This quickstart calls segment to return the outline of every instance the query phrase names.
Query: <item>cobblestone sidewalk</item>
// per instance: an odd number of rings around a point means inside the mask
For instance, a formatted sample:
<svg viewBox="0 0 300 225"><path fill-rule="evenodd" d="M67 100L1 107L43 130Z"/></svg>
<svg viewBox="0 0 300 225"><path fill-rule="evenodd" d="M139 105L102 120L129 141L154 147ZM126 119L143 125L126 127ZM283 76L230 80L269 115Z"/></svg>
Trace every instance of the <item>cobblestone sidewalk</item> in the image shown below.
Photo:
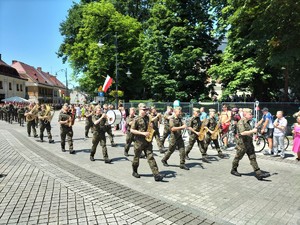
<svg viewBox="0 0 300 225"><path fill-rule="evenodd" d="M0 179L0 224L2 219L1 215L10 218L11 214L7 213L2 214L2 200L7 203L7 188L3 198L2 188L14 183L9 181L19 176L20 171L25 172L19 166L25 164L34 171L42 174L52 186L58 187L53 194L64 189L78 199L83 198L84 204L93 205L95 213L78 207L83 214L78 215L74 213L77 203L70 212L74 224L95 224L99 223L108 224L189 224L199 224L203 223L228 224L300 224L300 164L293 160L293 155L288 150L289 158L282 160L278 158L258 154L258 162L261 169L269 172L273 175L264 181L256 181L248 160L245 156L239 165L239 171L244 176L236 177L230 175L231 164L234 151L226 151L227 156L224 160L218 158L215 150L209 148L210 163L203 163L198 149L194 147L189 156L191 160L186 161L189 171L179 170L179 157L176 151L169 160L170 167L163 167L160 161L163 156L159 152L154 140L154 154L160 171L166 175L165 182L155 182L146 160L142 159L139 169L141 179L132 178L131 173L132 147L129 153L130 157L123 157L125 136L120 132L114 130L117 147L111 147L108 140L108 154L113 160L112 164L105 164L102 160L101 149L98 145L95 162L90 162L89 155L91 144L91 139L84 139L84 121L76 122L74 128L74 148L77 154L73 155L60 152L59 135L59 126L53 121L52 128L52 134L56 143L52 144L36 142L36 139L27 137L25 129L15 124L7 126L7 130L1 130L4 124L0 120L0 145L5 143L11 149L5 150L0 159L0 173L7 173L7 177ZM59 210L49 214L62 224L71 221L71 217L62 222ZM3 208L24 208L15 203L11 205L7 204ZM97 212L101 212L103 220L97 219ZM41 188L47 185L38 183L35 185ZM116 218L112 221L108 221L107 217ZM50 205L58 199L52 198ZM27 183L18 181L17 185ZM68 215L68 206L64 215ZM26 174L22 180L31 175ZM86 222L81 222L84 217ZM15 173L7 172L15 170ZM50 219L45 224L50 223Z"/></svg>
<svg viewBox="0 0 300 225"><path fill-rule="evenodd" d="M0 130L0 146L1 162L0 167L1 173L7 175L0 180L0 224L215 224L214 222L198 215L160 200L141 193L109 180L96 174L92 174L88 171L66 161L58 158L54 155L46 151L42 151L38 145L30 143L30 141L23 136L17 133L13 135L9 130Z"/></svg>

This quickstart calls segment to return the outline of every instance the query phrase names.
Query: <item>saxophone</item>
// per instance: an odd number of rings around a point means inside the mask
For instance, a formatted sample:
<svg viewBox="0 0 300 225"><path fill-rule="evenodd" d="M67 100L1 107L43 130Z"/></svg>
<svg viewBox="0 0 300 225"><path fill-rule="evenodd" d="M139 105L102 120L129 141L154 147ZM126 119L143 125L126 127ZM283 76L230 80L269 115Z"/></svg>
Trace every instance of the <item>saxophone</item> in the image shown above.
<svg viewBox="0 0 300 225"><path fill-rule="evenodd" d="M75 113L72 108L71 110L70 108L70 114L68 120L68 126L71 127L74 125L75 119Z"/></svg>
<svg viewBox="0 0 300 225"><path fill-rule="evenodd" d="M199 141L203 141L207 132L208 128L205 126L206 124L207 119L206 119L202 122L201 127L199 133L198 139Z"/></svg>
<svg viewBox="0 0 300 225"><path fill-rule="evenodd" d="M26 114L26 121L30 121L34 120L37 116L38 112L38 107L39 107L37 103L28 114L27 116Z"/></svg>
<svg viewBox="0 0 300 225"><path fill-rule="evenodd" d="M217 139L220 132L220 119L217 123L217 124L212 134L211 133L211 138L212 140L216 140Z"/></svg>
<svg viewBox="0 0 300 225"><path fill-rule="evenodd" d="M152 118L150 114L149 117L149 121L148 125L147 132L149 132L149 135L145 138L147 142L151 142L153 138L154 133L155 131L151 125L152 121L151 122Z"/></svg>

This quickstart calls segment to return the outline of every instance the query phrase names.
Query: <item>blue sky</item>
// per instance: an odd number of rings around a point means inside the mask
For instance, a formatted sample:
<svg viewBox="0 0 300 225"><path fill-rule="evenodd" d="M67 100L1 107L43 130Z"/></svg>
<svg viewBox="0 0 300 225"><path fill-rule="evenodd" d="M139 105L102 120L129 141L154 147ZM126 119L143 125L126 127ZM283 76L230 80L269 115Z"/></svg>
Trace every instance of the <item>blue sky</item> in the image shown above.
<svg viewBox="0 0 300 225"><path fill-rule="evenodd" d="M68 14L68 10L73 4L73 2L79 2L79 0L0 0L0 53L2 56L2 60L8 64L11 65L12 60L17 60L35 67L42 67L42 71L49 72L53 75L61 69L67 68L68 74L69 75L73 72L68 64L63 64L62 59L57 57L56 53L64 38L60 34L59 29L60 23L65 20ZM64 72L58 72L58 79L65 83L65 76ZM76 85L77 84L69 79L69 87L72 88L72 84Z"/></svg>

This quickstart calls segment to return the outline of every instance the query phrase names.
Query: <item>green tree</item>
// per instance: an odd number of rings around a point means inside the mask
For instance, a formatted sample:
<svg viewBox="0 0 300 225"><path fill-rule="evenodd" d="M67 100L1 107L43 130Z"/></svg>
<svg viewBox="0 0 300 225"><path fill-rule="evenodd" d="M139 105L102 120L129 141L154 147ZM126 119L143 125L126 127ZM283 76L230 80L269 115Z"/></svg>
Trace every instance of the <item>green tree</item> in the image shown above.
<svg viewBox="0 0 300 225"><path fill-rule="evenodd" d="M300 20L300 4L292 0L281 1L279 0L267 0L265 1L252 0L248 1L228 1L228 6L223 9L224 18L227 22L228 32L228 45L226 51L222 56L220 64L213 66L209 72L213 76L221 80L225 87L225 95L231 94L238 89L252 91L255 97L261 100L268 100L272 99L288 100L288 87L291 87L294 92L299 93L295 84L288 81L295 81L299 71L300 43L298 36L300 29L299 18ZM282 94L277 90L284 89L284 99L280 98Z"/></svg>
<svg viewBox="0 0 300 225"><path fill-rule="evenodd" d="M140 59L141 61L141 54L138 50L138 41L141 30L141 24L135 19L129 16L125 16L117 12L113 4L103 0L104 1L76 4L69 10L69 14L66 20L61 23L60 33L64 36L64 40L59 49L58 56L63 57L64 61L68 60L73 68L76 75L81 75L78 79L80 86L86 91L91 94L98 86L103 84L107 73L115 80L115 74L116 62L115 57L117 52L118 57L119 89L124 90L127 98L133 98L139 95L143 86L140 78L141 70ZM132 78L126 77L126 72L129 67L132 73ZM97 45L100 38L105 45L101 48ZM112 89L115 89L114 84Z"/></svg>
<svg viewBox="0 0 300 225"><path fill-rule="evenodd" d="M143 59L144 66L143 71L143 78L147 85L147 89L148 97L160 100L174 100L174 98L184 101L189 101L193 99L199 100L200 96L208 96L209 91L206 86L207 82L207 71L210 62L214 57L216 53L218 42L213 36L213 22L209 11L211 6L209 1L198 0L194 1L190 0L183 1L167 0L161 0L156 2L150 11L151 15L149 19L146 23L146 28L142 37L141 48L144 50Z"/></svg>

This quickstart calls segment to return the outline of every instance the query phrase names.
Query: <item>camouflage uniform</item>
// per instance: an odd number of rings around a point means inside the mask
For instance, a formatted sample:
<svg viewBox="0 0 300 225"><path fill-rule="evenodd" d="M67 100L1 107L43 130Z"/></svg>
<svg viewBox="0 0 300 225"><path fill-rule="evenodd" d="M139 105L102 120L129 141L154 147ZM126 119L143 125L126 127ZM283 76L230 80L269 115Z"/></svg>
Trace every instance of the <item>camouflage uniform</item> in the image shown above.
<svg viewBox="0 0 300 225"><path fill-rule="evenodd" d="M205 151L204 150L204 139L203 141L199 141L198 136L197 134L191 131L190 135L189 136L189 144L186 149L185 156L186 154L186 158L188 158L188 155L193 147L196 141L197 141L198 146L200 151L201 152L203 157L205 157L207 155ZM190 121L190 127L191 127L197 132L199 132L201 127L201 122L199 117L197 117L193 116Z"/></svg>
<svg viewBox="0 0 300 225"><path fill-rule="evenodd" d="M141 135L135 135L134 154L133 162L132 163L133 171L137 173L137 170L139 166L139 159L142 152L145 151L146 153L148 163L152 171L153 175L157 175L159 174L158 167L153 155L153 147L152 142L150 142L146 141L145 136ZM143 132L146 132L148 127L149 122L149 118L147 115L143 117L139 116L137 118L134 122L131 128L132 129Z"/></svg>
<svg viewBox="0 0 300 225"><path fill-rule="evenodd" d="M5 107L1 106L0 107L0 120L3 120L4 119L4 115L3 117L4 114L4 112L3 108Z"/></svg>
<svg viewBox="0 0 300 225"><path fill-rule="evenodd" d="M244 131L249 131L252 129L250 123L250 121L248 121L244 118L237 123L237 133L239 137L237 138L236 153L232 165L233 170L237 170L239 163L239 162L243 157L245 153L247 154L251 164L254 170L255 171L259 173L260 169L258 166L254 149L253 140L252 135L239 135Z"/></svg>
<svg viewBox="0 0 300 225"><path fill-rule="evenodd" d="M108 137L111 143L111 146L115 146L114 139L113 138L114 136L112 132L112 126L108 124L105 125L105 130L108 135Z"/></svg>
<svg viewBox="0 0 300 225"><path fill-rule="evenodd" d="M34 119L30 121L27 121L27 131L29 138L31 134L31 129L32 127L34 137L37 137L38 136L36 130L36 126L35 119ZM25 110L25 114L30 112L32 110L28 108Z"/></svg>
<svg viewBox="0 0 300 225"><path fill-rule="evenodd" d="M75 153L73 149L73 141L72 139L73 135L73 131L72 126L68 126L68 124L61 124L60 130L61 144L61 148L64 153L65 149L65 145L66 137L68 142L70 153L71 154ZM65 112L61 111L59 115L58 121L65 121L69 120L72 116L71 112Z"/></svg>
<svg viewBox="0 0 300 225"><path fill-rule="evenodd" d="M7 117L8 115L7 120L8 118L7 122L12 124L14 117L14 106L11 104L10 103L7 107Z"/></svg>
<svg viewBox="0 0 300 225"><path fill-rule="evenodd" d="M19 107L15 106L13 108L13 115L15 122L19 122L18 119L18 115L17 110L18 112L18 108Z"/></svg>
<svg viewBox="0 0 300 225"><path fill-rule="evenodd" d="M47 130L48 140L49 138L49 143L52 143L51 126L49 121L45 119L44 121L44 119L40 119L39 123L40 127L40 140L43 141L43 140L44 135L43 134L45 129ZM39 117L43 117L48 115L44 114L46 113L46 110L43 110L39 112Z"/></svg>
<svg viewBox="0 0 300 225"><path fill-rule="evenodd" d="M105 129L105 124L107 120L106 118L102 118L98 124L96 125L95 126L94 122L102 117L102 114L98 115L94 115L92 118L93 128L94 131L93 132L92 147L90 155L91 159L93 159L94 155L95 155L97 146L99 143L99 141L102 148L103 157L106 162L109 160L108 156L106 144Z"/></svg>
<svg viewBox="0 0 300 225"><path fill-rule="evenodd" d="M176 147L178 147L180 156L180 166L184 166L185 164L185 149L184 142L182 137L181 130L176 130L178 131L172 131L170 136L169 147L169 148L164 157L162 160L165 165L167 161L170 158L171 154L175 151ZM179 127L183 125L182 119L179 117L175 117L172 119L170 119L170 130L174 127Z"/></svg>
<svg viewBox="0 0 300 225"><path fill-rule="evenodd" d="M159 128L159 123L161 123L161 119L158 117L152 121L152 123L154 131L153 137L155 138L160 151L162 151L163 147L162 143L160 139ZM151 114L152 118L156 117L158 115L156 114Z"/></svg>
<svg viewBox="0 0 300 225"><path fill-rule="evenodd" d="M24 124L24 118L25 108L21 106L20 106L18 110L17 109L18 118L18 122L20 125L21 126L25 125Z"/></svg>
<svg viewBox="0 0 300 225"><path fill-rule="evenodd" d="M93 129L93 124L92 119L93 115L89 114L92 112L86 112L85 129L85 137L88 138L88 135L90 128Z"/></svg>
<svg viewBox="0 0 300 225"><path fill-rule="evenodd" d="M7 121L7 109L5 104L2 108L3 114L3 120L6 121Z"/></svg>
<svg viewBox="0 0 300 225"><path fill-rule="evenodd" d="M126 119L126 127L127 125L126 134L126 143L124 149L124 154L127 155L128 155L129 149L131 144L134 140L134 136L130 131L131 126L128 124L130 123L137 117L133 116L133 117L129 115Z"/></svg>
<svg viewBox="0 0 300 225"><path fill-rule="evenodd" d="M207 154L207 150L209 145L212 140L218 153L220 157L223 157L223 155L218 142L218 138L214 140L211 138L212 134L209 132L206 133L204 148L203 153L203 155L205 155ZM216 118L215 117L211 118L211 117L207 119L205 123L204 121L206 128L207 126L209 130L214 131L216 128L216 126L221 126L218 123Z"/></svg>
<svg viewBox="0 0 300 225"><path fill-rule="evenodd" d="M169 124L169 120L168 117L172 115L167 112L164 115L164 127L163 136L161 140L161 144L163 148L164 144L164 143L166 139L170 134L171 133Z"/></svg>

